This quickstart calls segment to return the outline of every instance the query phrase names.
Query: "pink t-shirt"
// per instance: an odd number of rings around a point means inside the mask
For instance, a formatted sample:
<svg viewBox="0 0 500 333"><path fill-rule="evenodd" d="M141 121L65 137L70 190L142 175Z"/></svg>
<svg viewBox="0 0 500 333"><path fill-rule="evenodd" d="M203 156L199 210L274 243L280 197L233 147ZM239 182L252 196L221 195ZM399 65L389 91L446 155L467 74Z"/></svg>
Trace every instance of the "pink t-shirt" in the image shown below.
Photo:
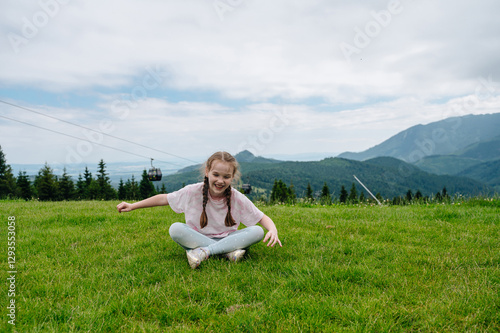
<svg viewBox="0 0 500 333"><path fill-rule="evenodd" d="M226 198L217 199L213 198L208 193L208 199L206 207L206 211L208 219L208 223L206 227L201 230L200 223L200 218L203 208L203 183L197 183L186 186L178 191L166 194L170 206L175 213L185 213L186 224L193 229L211 238L222 238L237 230L240 223L242 223L246 226L251 226L255 225L261 220L264 215L245 195L232 188L231 199L231 214L237 224L232 227L226 227L224 222L227 212Z"/></svg>

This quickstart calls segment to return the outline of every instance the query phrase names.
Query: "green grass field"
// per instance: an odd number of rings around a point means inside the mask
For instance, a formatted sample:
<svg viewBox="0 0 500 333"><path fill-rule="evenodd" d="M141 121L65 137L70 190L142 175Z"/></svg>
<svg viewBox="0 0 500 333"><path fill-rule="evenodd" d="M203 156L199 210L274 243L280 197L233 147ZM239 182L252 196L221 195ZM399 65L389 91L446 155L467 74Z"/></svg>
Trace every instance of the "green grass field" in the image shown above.
<svg viewBox="0 0 500 333"><path fill-rule="evenodd" d="M404 206L392 207L337 206L321 207L261 206L262 210L276 222L283 248L267 248L263 243L252 246L244 262L232 263L222 258L211 258L195 271L190 268L183 250L169 238L168 229L172 222L183 221L183 216L173 213L169 207L145 209L119 215L115 209L117 202L0 202L3 289L0 331L45 332L300 332L498 332L500 328L500 201L479 200L461 205ZM9 216L15 216L15 279L15 297L9 297L7 254ZM7 304L15 298L15 327L9 324Z"/></svg>

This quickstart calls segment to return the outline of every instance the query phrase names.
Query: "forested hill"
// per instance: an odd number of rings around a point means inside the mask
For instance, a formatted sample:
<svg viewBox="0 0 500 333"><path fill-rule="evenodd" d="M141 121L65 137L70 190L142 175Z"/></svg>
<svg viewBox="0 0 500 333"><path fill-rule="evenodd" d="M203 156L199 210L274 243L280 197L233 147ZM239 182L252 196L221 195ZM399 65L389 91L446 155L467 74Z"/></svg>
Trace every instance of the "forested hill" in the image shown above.
<svg viewBox="0 0 500 333"><path fill-rule="evenodd" d="M303 197L309 183L314 191L320 191L326 182L334 196L338 196L342 185L348 189L355 183L359 191L364 191L354 178L355 174L374 194L379 193L385 198L403 195L409 190L415 192L419 190L425 195L433 195L446 187L449 194L459 193L465 195L472 195L485 194L493 190L480 182L463 177L447 176L439 176L422 171L416 167L395 158L383 157L362 162L340 158L328 158L321 161L305 162L274 161L252 162L240 162L243 182L251 184L254 189L271 190L275 180L280 179L288 185L293 184L297 196ZM164 181L168 191L178 190L182 185L201 181L201 176L198 168L194 170L189 170L164 177Z"/></svg>

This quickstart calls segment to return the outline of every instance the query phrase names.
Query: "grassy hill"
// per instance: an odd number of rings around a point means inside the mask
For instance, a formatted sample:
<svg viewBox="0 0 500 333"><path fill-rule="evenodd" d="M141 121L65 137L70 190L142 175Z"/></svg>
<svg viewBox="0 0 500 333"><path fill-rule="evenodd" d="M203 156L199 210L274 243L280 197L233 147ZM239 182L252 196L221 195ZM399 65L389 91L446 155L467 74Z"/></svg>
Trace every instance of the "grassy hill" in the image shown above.
<svg viewBox="0 0 500 333"><path fill-rule="evenodd" d="M500 229L499 202L490 200L450 205L376 207L338 206L306 208L283 206L258 206L276 222L283 247L268 248L264 242L252 246L243 261L234 264L222 257L212 257L196 270L189 268L185 252L167 234L172 222L184 220L167 206L118 214L113 201L46 202L1 201L0 220L5 223L2 229L3 251L7 257L7 222L16 219L15 270L15 297L7 296L7 280L2 295L3 319L0 323L0 332L326 332L497 332L500 325L500 296L498 289L500 278ZM15 303L16 326L8 325L7 306L13 299ZM3 278L8 277L5 263Z"/></svg>

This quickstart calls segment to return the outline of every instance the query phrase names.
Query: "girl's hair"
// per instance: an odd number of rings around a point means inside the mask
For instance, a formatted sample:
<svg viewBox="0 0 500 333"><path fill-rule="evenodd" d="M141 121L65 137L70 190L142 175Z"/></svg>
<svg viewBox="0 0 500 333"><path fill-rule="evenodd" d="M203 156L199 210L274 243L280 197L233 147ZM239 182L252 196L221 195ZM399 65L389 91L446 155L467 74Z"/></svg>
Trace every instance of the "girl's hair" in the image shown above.
<svg viewBox="0 0 500 333"><path fill-rule="evenodd" d="M233 183L237 182L240 177L239 165L235 158L230 154L224 151L220 151L215 153L207 160L202 169L203 175L205 175L206 171L210 171L214 162L217 161L222 161L230 164L232 168L233 174ZM207 227L208 221L206 210L206 205L208 201L209 181L208 177L204 176L203 197L203 209L202 213L200 217L200 224L201 228ZM225 193L228 210L225 220L225 225L228 227L234 226L236 224L231 214L231 185L226 189Z"/></svg>

